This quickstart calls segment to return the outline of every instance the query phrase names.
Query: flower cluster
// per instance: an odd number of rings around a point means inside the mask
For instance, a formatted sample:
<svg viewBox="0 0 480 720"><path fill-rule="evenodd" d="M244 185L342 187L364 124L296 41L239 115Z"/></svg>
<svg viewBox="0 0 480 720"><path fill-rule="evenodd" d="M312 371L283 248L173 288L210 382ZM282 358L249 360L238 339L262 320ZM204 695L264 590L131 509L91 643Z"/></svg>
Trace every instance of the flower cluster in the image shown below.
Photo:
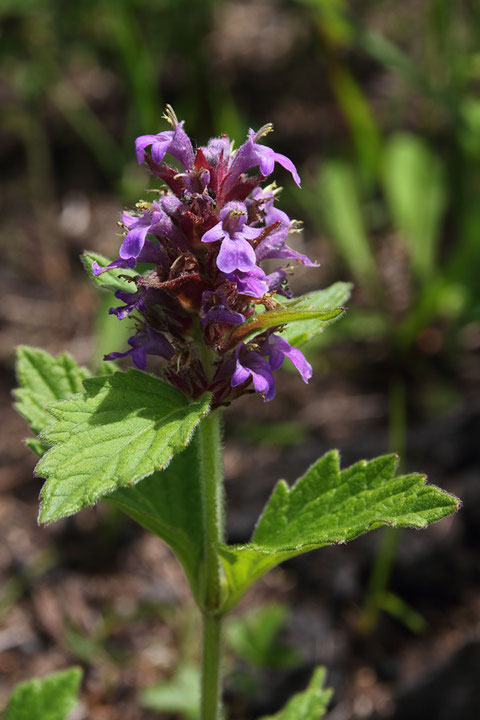
<svg viewBox="0 0 480 720"><path fill-rule="evenodd" d="M208 389L213 393L215 405L226 404L252 388L269 401L275 394L274 373L288 357L307 383L313 371L302 353L281 336L281 326L261 330L251 336L258 305L264 314L276 309L279 296L290 297L285 266L268 273L261 266L263 260L295 261L307 266L314 265L310 260L287 245L287 236L296 225L275 204L278 189L275 184L260 187L277 163L290 172L298 187L300 180L294 164L286 157L259 142L273 127L267 124L257 132L250 130L246 142L235 151L227 136L211 139L206 146L195 149L171 107L167 106L165 117L173 129L136 138L137 162L147 164L151 171L163 184L154 202L138 202L135 213L125 213L121 218L126 232L116 260L105 268L94 263L93 272L98 275L112 268L140 268L137 274L127 277L132 283L132 292L116 291L115 296L122 304L110 310L121 320L133 314L137 331L129 340L130 350L108 354L107 359L131 356L137 367L145 370L148 354L165 358L164 377L192 398ZM182 165L181 170L163 162L167 153Z"/></svg>

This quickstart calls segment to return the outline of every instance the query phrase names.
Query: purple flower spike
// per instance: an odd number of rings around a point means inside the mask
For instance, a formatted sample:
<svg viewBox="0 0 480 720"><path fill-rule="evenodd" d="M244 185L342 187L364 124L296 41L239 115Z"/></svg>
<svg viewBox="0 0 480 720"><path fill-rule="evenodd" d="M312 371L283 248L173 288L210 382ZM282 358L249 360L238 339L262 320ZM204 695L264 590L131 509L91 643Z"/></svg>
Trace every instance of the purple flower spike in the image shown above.
<svg viewBox="0 0 480 720"><path fill-rule="evenodd" d="M247 217L247 208L242 202L229 202L224 206L219 215L220 221L203 235L201 240L206 243L218 241L222 242L217 259L217 266L223 273L231 273L237 270L247 272L255 268L256 261L255 252L249 241L254 239L260 235L262 231L246 225Z"/></svg>
<svg viewBox="0 0 480 720"><path fill-rule="evenodd" d="M145 149L151 145L151 155L154 162L158 165L162 162L167 151L181 162L187 170L193 167L195 156L191 142L188 136L183 129L184 121L178 122L174 112L170 106L168 106L164 116L174 129L170 131L164 131L154 135L150 134L138 137L135 142L135 146L138 163L141 164L145 158Z"/></svg>
<svg viewBox="0 0 480 720"><path fill-rule="evenodd" d="M256 133L251 129L249 130L248 139L238 150L232 163L228 180L229 187L240 175L253 167L259 166L261 174L266 177L273 172L275 163L279 163L283 167L291 173L294 180L299 188L301 185L301 181L295 166L290 159L283 155L266 146L258 144L258 140L273 129L273 125L269 124L264 126Z"/></svg>
<svg viewBox="0 0 480 720"><path fill-rule="evenodd" d="M147 354L151 354L160 356L168 360L176 353L173 347L163 334L156 332L147 326L146 329L129 338L128 343L132 348L124 352L114 352L104 357L104 360L113 360L124 357L131 356L136 367L141 370L146 370L147 364Z"/></svg>
<svg viewBox="0 0 480 720"><path fill-rule="evenodd" d="M235 387L251 379L252 379L255 391L263 394L265 401L271 401L275 394L275 382L269 362L256 351L252 350L247 345L242 345L237 349L236 366L235 370L231 379L231 386Z"/></svg>

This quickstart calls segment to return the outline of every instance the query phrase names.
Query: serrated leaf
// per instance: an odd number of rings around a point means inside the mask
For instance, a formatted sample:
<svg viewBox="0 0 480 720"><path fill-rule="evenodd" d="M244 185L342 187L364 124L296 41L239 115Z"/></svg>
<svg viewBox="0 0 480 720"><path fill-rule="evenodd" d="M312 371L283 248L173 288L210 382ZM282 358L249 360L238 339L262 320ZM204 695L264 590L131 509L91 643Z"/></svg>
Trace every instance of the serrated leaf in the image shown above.
<svg viewBox="0 0 480 720"><path fill-rule="evenodd" d="M162 539L172 548L185 571L194 595L199 599L200 583L200 576L204 554L203 515L202 511L203 503L198 472L199 462L196 438L194 437L186 449L174 458L167 468L160 472L156 472L134 486L119 489L104 499L110 502L145 528Z"/></svg>
<svg viewBox="0 0 480 720"><path fill-rule="evenodd" d="M81 668L75 667L48 676L44 678L31 680L17 685L14 690L7 708L5 720L64 720L76 705L76 697L79 689L82 673Z"/></svg>
<svg viewBox="0 0 480 720"><path fill-rule="evenodd" d="M210 397L207 393L195 401L190 401L179 391L162 381L138 370L87 379L84 384L85 391L65 401L50 404L48 410L57 421L43 431L41 437L54 447L46 453L36 468L37 474L47 478L41 493L40 523L48 523L72 514L123 486L131 485L168 465L173 456L187 445L197 424L208 411Z"/></svg>
<svg viewBox="0 0 480 720"><path fill-rule="evenodd" d="M319 720L323 717L325 713L333 691L329 688L324 688L326 673L325 668L317 667L314 672L306 690L296 694L290 699L285 707L279 712L272 716L264 717L260 720Z"/></svg>
<svg viewBox="0 0 480 720"><path fill-rule="evenodd" d="M62 399L79 392L83 389L83 380L89 376L89 371L85 368L79 367L70 355L65 353L54 357L45 351L40 349L24 346L20 346L17 350L17 363L16 368L19 387L13 391L16 401L15 406L17 410L28 422L33 432L37 434L47 425L52 422L52 417L45 408L47 404L53 401ZM27 440L28 446L38 454L43 454L48 446L40 440L31 438Z"/></svg>
<svg viewBox="0 0 480 720"><path fill-rule="evenodd" d="M299 308L306 307L322 309L329 308L342 308L348 300L350 296L353 284L344 282L338 282L325 289L310 293L302 297L289 300L283 303L287 308L294 306ZM330 324L341 317L343 309L337 315L324 322L319 322L316 320L305 319L290 325L283 330L282 335L289 343L295 347L300 347L320 333Z"/></svg>
<svg viewBox="0 0 480 720"><path fill-rule="evenodd" d="M260 577L282 561L308 551L327 545L342 543L383 525L421 528L459 509L459 500L434 486L425 484L425 475L412 474L393 477L399 460L395 455L382 456L368 462L361 461L340 472L338 451L332 451L323 456L290 488L283 480L277 484L258 523L250 543L243 546L221 546L220 552L230 591L224 610L232 608L248 588Z"/></svg>
<svg viewBox="0 0 480 720"><path fill-rule="evenodd" d="M81 257L82 262L90 278L97 287L113 292L120 290L131 293L136 291L136 286L134 282L128 281L125 277L134 277L139 274L130 268L114 268L103 273L97 276L93 274L92 266L95 261L101 267L105 267L110 264L110 260L102 255L94 252L84 252Z"/></svg>

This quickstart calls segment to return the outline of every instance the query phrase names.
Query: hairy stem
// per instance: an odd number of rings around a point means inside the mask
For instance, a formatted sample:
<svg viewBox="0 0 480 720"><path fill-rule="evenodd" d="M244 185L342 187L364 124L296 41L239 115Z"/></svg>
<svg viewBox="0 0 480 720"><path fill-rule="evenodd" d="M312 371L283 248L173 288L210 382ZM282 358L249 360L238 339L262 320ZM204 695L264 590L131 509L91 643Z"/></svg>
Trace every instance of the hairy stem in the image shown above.
<svg viewBox="0 0 480 720"><path fill-rule="evenodd" d="M218 545L223 539L223 461L221 445L221 411L217 410L208 416L200 423L198 440L200 453L204 522L204 549L203 627L202 675L201 688L201 720L217 720L220 716L221 681L220 672L221 640L221 619L219 612L221 601L221 566L218 551Z"/></svg>

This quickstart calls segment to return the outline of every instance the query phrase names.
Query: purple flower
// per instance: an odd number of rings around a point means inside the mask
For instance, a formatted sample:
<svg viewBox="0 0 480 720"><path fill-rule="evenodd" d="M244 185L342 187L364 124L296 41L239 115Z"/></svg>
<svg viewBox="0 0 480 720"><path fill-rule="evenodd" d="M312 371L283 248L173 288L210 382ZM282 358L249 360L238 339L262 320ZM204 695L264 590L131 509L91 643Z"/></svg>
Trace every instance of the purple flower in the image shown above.
<svg viewBox="0 0 480 720"><path fill-rule="evenodd" d="M248 345L242 345L237 349L236 356L236 367L231 379L231 386L235 387L244 383L250 379L253 381L255 391L263 394L265 401L271 401L275 394L275 382L269 362L256 351L248 347Z"/></svg>
<svg viewBox="0 0 480 720"><path fill-rule="evenodd" d="M312 368L301 351L293 347L284 338L271 333L256 350L254 343L243 344L236 349L236 366L230 384L235 387L251 379L254 385L255 391L263 394L265 401L270 401L275 396L275 384L273 372L281 367L286 356L289 358L299 372L303 380L307 384L312 375Z"/></svg>
<svg viewBox="0 0 480 720"><path fill-rule="evenodd" d="M235 325L245 322L245 316L235 311L229 307L225 294L220 291L215 292L209 291L205 291L202 296L202 303L200 311L200 316L203 323L223 323Z"/></svg>
<svg viewBox="0 0 480 720"><path fill-rule="evenodd" d="M137 310L142 313L146 310L144 297L145 293L143 290L129 293L118 289L114 294L115 298L125 303L125 305L109 309L109 314L115 314L118 319L122 320L135 310Z"/></svg>
<svg viewBox="0 0 480 720"><path fill-rule="evenodd" d="M262 190L258 188L252 194L254 198L257 202L263 202L261 206L265 213L264 220L267 227L279 222L280 224L277 229L272 231L265 239L260 242L255 252L257 262L267 259L293 259L298 261L308 267L314 267L319 266L313 262L305 255L299 253L286 245L286 240L292 228L292 222L286 213L275 207L274 202L274 194Z"/></svg>
<svg viewBox="0 0 480 720"><path fill-rule="evenodd" d="M150 231L153 219L153 213L145 210L141 216L132 216L125 213L122 216L122 221L128 231L120 248L119 253L120 259L127 260L137 259L144 245L147 235Z"/></svg>
<svg viewBox="0 0 480 720"><path fill-rule="evenodd" d="M220 222L203 234L201 240L206 243L218 241L222 243L216 262L219 269L225 273L231 273L237 270L247 272L253 269L256 263L255 251L249 241L255 239L261 234L262 230L247 226L247 209L243 202L228 202L219 213Z"/></svg>
<svg viewBox="0 0 480 720"><path fill-rule="evenodd" d="M138 137L135 142L135 146L138 163L141 164L145 158L145 149L151 145L151 156L154 162L158 165L162 162L167 151L181 162L187 170L193 167L195 156L190 139L183 129L184 121L179 122L170 106L167 106L166 114L164 116L172 126L174 130L164 131L154 135L149 134Z"/></svg>
<svg viewBox="0 0 480 720"><path fill-rule="evenodd" d="M171 218L164 210L159 203L153 201L151 210L144 210L142 216L132 216L124 213L122 216L122 222L128 228L128 232L120 248L119 254L120 258L125 260L138 259L144 246L147 234L152 234L158 237L165 237L178 244L179 236L178 231Z"/></svg>
<svg viewBox="0 0 480 720"><path fill-rule="evenodd" d="M232 282L236 283L238 292L241 294L257 298L261 298L270 289L265 272L257 266L246 272L238 270L225 275L226 279Z"/></svg>
<svg viewBox="0 0 480 720"><path fill-rule="evenodd" d="M287 340L278 335L271 334L259 350L262 354L268 354L271 369L274 371L280 368L284 361L285 357L289 358L300 374L304 382L308 384L309 379L312 377L312 368L301 351L289 344Z"/></svg>
<svg viewBox="0 0 480 720"><path fill-rule="evenodd" d="M225 135L219 138L210 139L207 145L201 148L204 157L209 166L216 169L219 165L224 163L229 159L230 153L230 139Z"/></svg>
<svg viewBox="0 0 480 720"><path fill-rule="evenodd" d="M157 355L169 360L176 353L173 347L163 334L159 333L147 326L144 330L139 332L135 335L129 338L128 343L132 348L124 352L114 352L104 357L104 360L113 360L124 357L131 356L136 367L141 370L146 370L147 362L147 354Z"/></svg>
<svg viewBox="0 0 480 720"><path fill-rule="evenodd" d="M285 270L282 268L277 268L276 270L266 276L266 281L268 285L268 291L275 291L280 294L288 298L292 298L292 294L287 286L287 276Z"/></svg>
<svg viewBox="0 0 480 720"><path fill-rule="evenodd" d="M137 257L132 257L125 259L119 258L106 266L100 266L95 260L92 264L92 273L97 276L109 270L116 268L134 268L137 262L151 264L160 265L168 269L170 264L168 258L158 245L147 239L144 244L142 249Z"/></svg>
<svg viewBox="0 0 480 720"><path fill-rule="evenodd" d="M261 174L266 177L272 173L276 162L290 172L296 184L300 187L300 178L294 164L290 159L283 155L266 146L258 144L258 140L273 129L273 125L269 124L264 126L256 133L250 128L247 141L238 149L230 168L230 172L227 183L229 187L237 179L240 174L245 172L255 166L259 166Z"/></svg>

